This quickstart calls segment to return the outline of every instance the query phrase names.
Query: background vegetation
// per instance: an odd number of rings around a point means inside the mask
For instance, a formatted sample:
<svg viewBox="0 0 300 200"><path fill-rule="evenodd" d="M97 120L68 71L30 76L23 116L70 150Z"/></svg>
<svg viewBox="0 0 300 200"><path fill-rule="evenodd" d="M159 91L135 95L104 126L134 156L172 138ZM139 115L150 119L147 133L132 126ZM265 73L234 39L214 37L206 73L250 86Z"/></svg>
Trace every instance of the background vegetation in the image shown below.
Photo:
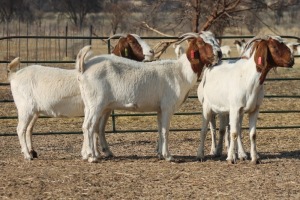
<svg viewBox="0 0 300 200"><path fill-rule="evenodd" d="M68 24L68 26L79 31L93 25L95 34L103 36L121 32L134 32L143 35L154 36L157 34L166 34L176 36L181 33L190 31L197 32L204 30L210 30L219 35L223 35L227 33L245 34L258 34L262 28L267 28L268 32L276 34L284 34L288 31L294 35L299 35L299 23L296 22L300 17L299 11L300 7L300 0L207 0L133 0L75 0L0 0L1 5L0 12L0 22L3 28L3 35L16 32L16 28L12 24L17 23L21 27L30 26L29 32L36 32L37 29L46 29L53 32L54 27L64 27ZM26 31L25 27L19 31ZM65 30L61 28L60 31Z"/></svg>

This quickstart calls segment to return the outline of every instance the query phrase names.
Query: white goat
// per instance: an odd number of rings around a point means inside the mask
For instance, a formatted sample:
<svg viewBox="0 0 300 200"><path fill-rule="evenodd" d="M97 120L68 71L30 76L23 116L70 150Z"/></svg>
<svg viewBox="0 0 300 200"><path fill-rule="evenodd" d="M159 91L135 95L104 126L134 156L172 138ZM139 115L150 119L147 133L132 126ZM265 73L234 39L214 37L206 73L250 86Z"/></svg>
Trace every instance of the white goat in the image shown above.
<svg viewBox="0 0 300 200"><path fill-rule="evenodd" d="M223 55L223 57L229 58L231 53L231 49L229 45L225 45L220 47Z"/></svg>
<svg viewBox="0 0 300 200"><path fill-rule="evenodd" d="M81 96L77 78L78 73L76 69L69 70L51 67L47 67L38 65L32 65L19 70L17 68L20 62L20 58L16 58L8 65L9 79L13 96L18 112L18 117L19 121L17 130L22 151L24 154L25 159L32 159L37 157L37 154L34 150L32 144L32 133L34 125L40 114L53 117L69 117L84 116L84 105ZM144 60L151 61L155 55L150 52L151 48L143 42L141 46L139 55L143 55L143 50L148 54L144 56L140 56ZM108 149L101 148L106 156L113 156L112 152ZM128 57L138 59L130 54L136 53L128 46ZM88 47L79 52L77 59L80 60L82 53L87 51L91 48ZM124 48L120 48L121 39L117 45L120 52L123 52ZM137 41L130 39L131 43L138 43L141 41L137 36ZM100 147L108 147L108 145L100 143ZM99 140L106 143L105 137L104 139ZM122 45L124 46L125 44L123 40Z"/></svg>
<svg viewBox="0 0 300 200"><path fill-rule="evenodd" d="M179 58L183 53L184 55L184 48L179 44L174 44L173 47L175 50L174 49L177 59L179 59Z"/></svg>
<svg viewBox="0 0 300 200"><path fill-rule="evenodd" d="M237 40L234 41L234 45L236 45L237 51L240 57L244 51L246 42L245 41L243 38L241 41Z"/></svg>
<svg viewBox="0 0 300 200"><path fill-rule="evenodd" d="M268 36L263 38L255 38L248 42L246 46L247 51L244 55L249 55L248 59L242 58L235 63L225 62L218 66L211 68L206 68L204 72L203 78L198 88L198 97L203 106L203 118L200 142L197 158L202 160L204 157L204 142L206 135L208 122L211 121L214 114L221 114L221 116L229 115L230 131L230 142L227 159L231 163L236 163L236 156L234 150L238 142L239 151L244 152L241 141L241 125L244 113L249 113L250 140L251 142L251 162L256 164L259 160L256 148L256 123L260 106L262 102L264 94L263 83L269 71L274 67L292 67L294 63L293 55L287 46L283 42L279 36ZM219 144L222 143L222 134L220 137ZM223 127L228 122L221 122ZM247 48L252 44L251 48ZM220 120L225 120L223 117Z"/></svg>
<svg viewBox="0 0 300 200"><path fill-rule="evenodd" d="M139 63L110 55L94 57L86 63L82 62L82 66L80 70L81 73L78 78L82 96L85 106L85 117L83 125L83 130L87 149L82 152L83 159L88 159L90 163L98 160L93 151L94 139L93 134L100 123L100 135L100 139L104 137L104 131L107 117L112 109L123 110L127 110L140 112L157 111L159 139L158 150L158 155L168 160L173 160L168 149L168 136L170 121L172 115L186 99L189 91L195 85L203 67L214 65L219 62L221 56L221 52L218 44L210 32L203 32L200 34L192 33L184 34L182 40L178 44L188 39L192 39L189 43L187 51L189 54L185 54L176 60L165 60L148 63ZM89 154L92 157L88 158Z"/></svg>
<svg viewBox="0 0 300 200"><path fill-rule="evenodd" d="M300 43L291 42L287 42L286 44L291 51L294 55L298 55L296 54L300 55Z"/></svg>

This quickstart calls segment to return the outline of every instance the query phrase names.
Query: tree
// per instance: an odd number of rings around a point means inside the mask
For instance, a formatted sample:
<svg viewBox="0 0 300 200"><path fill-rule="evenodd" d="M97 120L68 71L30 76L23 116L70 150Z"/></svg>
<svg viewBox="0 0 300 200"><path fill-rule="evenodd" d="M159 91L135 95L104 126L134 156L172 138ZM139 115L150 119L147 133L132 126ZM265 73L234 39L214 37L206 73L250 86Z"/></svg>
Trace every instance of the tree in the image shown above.
<svg viewBox="0 0 300 200"><path fill-rule="evenodd" d="M59 0L61 1L57 1L57 3L54 7L65 15L66 15L69 20L76 26L82 29L87 14L98 11L101 7L99 2L97 1L99 0L89 0L88 2L84 0Z"/></svg>
<svg viewBox="0 0 300 200"><path fill-rule="evenodd" d="M104 4L104 5L106 12L107 18L109 19L111 28L111 32L114 34L116 34L118 29L126 28L128 25L130 11L134 8L134 6L131 2L125 1L121 1L116 0L112 1L109 1ZM123 28L122 26L123 24Z"/></svg>
<svg viewBox="0 0 300 200"><path fill-rule="evenodd" d="M31 20L34 18L33 13L32 13L30 8L30 4L24 0L0 0L0 5L1 3L0 10L0 18L1 22L9 22L16 18L18 18L22 20Z"/></svg>

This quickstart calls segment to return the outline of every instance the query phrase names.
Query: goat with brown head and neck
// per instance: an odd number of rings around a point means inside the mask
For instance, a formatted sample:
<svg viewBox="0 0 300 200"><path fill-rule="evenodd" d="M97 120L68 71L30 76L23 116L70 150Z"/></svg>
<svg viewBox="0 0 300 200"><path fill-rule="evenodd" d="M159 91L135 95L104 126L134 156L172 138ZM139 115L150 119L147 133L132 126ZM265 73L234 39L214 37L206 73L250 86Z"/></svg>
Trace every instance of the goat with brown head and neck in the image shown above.
<svg viewBox="0 0 300 200"><path fill-rule="evenodd" d="M293 55L290 50L283 42L282 38L278 36L265 36L263 37L255 37L246 44L243 57L234 63L223 61L221 65L216 66L212 68L206 68L197 92L199 101L203 104L203 118L201 134L201 141L198 152L198 159L202 160L204 157L204 142L206 135L207 127L208 123L215 124L213 115L221 114L220 120L225 120L220 123L220 133L219 142L216 149L212 151L214 155L221 155L223 138L225 133L225 126L230 124L230 141L227 159L231 164L236 162L235 148L238 147L239 159L245 159L247 156L242 146L241 137L241 125L244 113L249 113L249 120L251 148L251 152L252 164L260 161L256 149L256 124L260 107L264 96L264 89L263 84L268 73L272 68L279 67L292 67L294 63Z"/></svg>
<svg viewBox="0 0 300 200"><path fill-rule="evenodd" d="M137 35L135 34L126 34L128 35L122 34L116 34L107 39L119 38L119 40L117 44L113 50L112 53L118 56L138 61L152 61L154 58L154 52L148 44Z"/></svg>

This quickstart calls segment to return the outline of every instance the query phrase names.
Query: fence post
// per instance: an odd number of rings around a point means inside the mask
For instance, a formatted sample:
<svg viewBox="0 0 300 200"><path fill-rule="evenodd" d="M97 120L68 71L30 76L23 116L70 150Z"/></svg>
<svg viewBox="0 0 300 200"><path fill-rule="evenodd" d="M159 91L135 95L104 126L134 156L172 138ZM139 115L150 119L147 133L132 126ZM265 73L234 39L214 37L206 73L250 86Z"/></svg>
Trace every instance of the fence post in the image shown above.
<svg viewBox="0 0 300 200"><path fill-rule="evenodd" d="M66 36L65 41L65 56L66 58L68 56L67 51L68 46L67 48L68 45L67 41L68 31L68 25L66 25L65 30L65 38Z"/></svg>
<svg viewBox="0 0 300 200"><path fill-rule="evenodd" d="M92 39L93 27L94 26L90 25L90 34L89 45L92 45Z"/></svg>
<svg viewBox="0 0 300 200"><path fill-rule="evenodd" d="M112 114L112 126L113 132L116 132L116 123L115 118L116 120L115 114L113 109ZM108 53L109 55L111 51L110 50L110 40L107 41L108 49Z"/></svg>

